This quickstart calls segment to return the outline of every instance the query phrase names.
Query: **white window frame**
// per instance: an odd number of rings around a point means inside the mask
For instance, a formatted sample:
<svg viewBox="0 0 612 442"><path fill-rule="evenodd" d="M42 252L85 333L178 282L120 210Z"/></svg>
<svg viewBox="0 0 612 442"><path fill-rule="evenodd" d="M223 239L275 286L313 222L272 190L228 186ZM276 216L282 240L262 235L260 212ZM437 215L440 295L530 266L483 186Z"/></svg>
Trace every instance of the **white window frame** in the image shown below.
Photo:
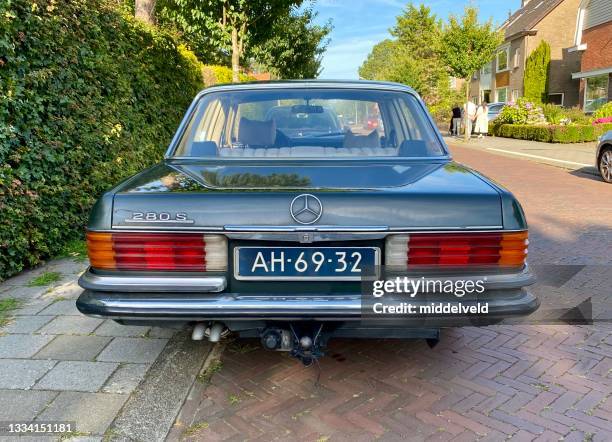
<svg viewBox="0 0 612 442"><path fill-rule="evenodd" d="M495 67L496 73L505 72L510 70L510 45L500 47L496 52L495 59ZM506 54L506 68L502 69L499 68L499 54L503 52L507 53Z"/></svg>
<svg viewBox="0 0 612 442"><path fill-rule="evenodd" d="M582 0L579 6L578 11L575 33L574 42L574 47L568 49L569 52L582 51L587 49L587 45L582 43L582 38L585 18L586 16L586 9L589 5L590 0Z"/></svg>
<svg viewBox="0 0 612 442"><path fill-rule="evenodd" d="M557 92L555 93L548 93L548 97L550 97L552 95L561 95L561 102L558 106L564 107L564 95L566 95L562 92Z"/></svg>
<svg viewBox="0 0 612 442"><path fill-rule="evenodd" d="M596 111L594 110L587 110L586 108L587 102L588 84L588 80L598 76L602 76L607 74L601 74L602 75L596 75L588 77L585 77L584 93L583 100L583 109L585 113L592 113ZM609 91L610 85L610 76L608 73L607 76L607 86L606 90Z"/></svg>
<svg viewBox="0 0 612 442"><path fill-rule="evenodd" d="M506 98L503 102L507 103L509 97L508 97L510 90L508 86L504 87L496 88L495 91L495 102L502 102L499 98L499 91L502 90L506 90Z"/></svg>
<svg viewBox="0 0 612 442"><path fill-rule="evenodd" d="M512 102L516 102L520 97L520 90L518 89L513 89L511 93L511 98Z"/></svg>
<svg viewBox="0 0 612 442"><path fill-rule="evenodd" d="M520 48L517 48L514 53L513 60L513 69L516 69L520 67Z"/></svg>

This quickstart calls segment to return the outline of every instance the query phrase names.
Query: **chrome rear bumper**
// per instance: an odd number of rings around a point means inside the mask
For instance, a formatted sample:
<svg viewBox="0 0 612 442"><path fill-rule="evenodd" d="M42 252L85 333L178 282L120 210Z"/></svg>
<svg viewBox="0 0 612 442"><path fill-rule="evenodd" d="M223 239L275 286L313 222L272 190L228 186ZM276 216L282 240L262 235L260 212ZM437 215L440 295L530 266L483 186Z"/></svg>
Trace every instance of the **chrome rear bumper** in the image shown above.
<svg viewBox="0 0 612 442"><path fill-rule="evenodd" d="M362 294L338 295L311 295L305 296L287 295L235 294L213 294L207 295L122 293L94 292L87 290L77 300L77 308L83 313L91 316L125 320L168 320L177 321L228 320L245 321L268 320L298 321L303 320L330 321L357 321L362 319ZM455 297L435 300L441 302L460 303L467 306L485 302L489 303L489 311L486 317L492 319L527 315L538 309L539 301L526 289L490 291L475 300L459 299ZM429 304L431 300L413 300L412 304ZM457 319L466 319L458 315Z"/></svg>

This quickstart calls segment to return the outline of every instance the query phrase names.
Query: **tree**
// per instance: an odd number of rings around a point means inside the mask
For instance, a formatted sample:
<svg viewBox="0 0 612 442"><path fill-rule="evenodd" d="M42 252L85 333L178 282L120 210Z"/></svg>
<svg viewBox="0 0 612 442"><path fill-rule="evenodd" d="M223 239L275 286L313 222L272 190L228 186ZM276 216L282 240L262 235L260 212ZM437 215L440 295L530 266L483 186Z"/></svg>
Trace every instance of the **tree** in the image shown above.
<svg viewBox="0 0 612 442"><path fill-rule="evenodd" d="M537 103L542 103L547 101L548 95L548 82L551 58L550 45L543 40L538 47L529 55L526 61L524 79L524 95L527 100Z"/></svg>
<svg viewBox="0 0 612 442"><path fill-rule="evenodd" d="M361 78L371 80L386 80L386 74L390 66L390 61L398 49L398 44L396 40L385 39L375 45L365 61L359 68L359 74Z"/></svg>
<svg viewBox="0 0 612 442"><path fill-rule="evenodd" d="M455 97L450 87L450 79L446 68L439 57L437 49L442 35L442 22L432 13L430 8L423 5L416 7L410 3L396 19L396 25L389 31L394 39L386 39L375 45L368 57L359 69L360 77L367 79L393 81L407 84L416 90L422 97L434 115L447 111Z"/></svg>
<svg viewBox="0 0 612 442"><path fill-rule="evenodd" d="M443 32L439 49L440 56L447 67L451 76L465 79L467 85L465 95L466 101L466 111L469 98L469 86L472 75L488 63L493 58L497 48L503 40L501 32L495 29L491 20L484 23L478 22L478 12L476 8L467 6L462 17L451 16ZM468 128L468 111L465 115L464 127ZM469 139L470 135L466 129L465 140Z"/></svg>
<svg viewBox="0 0 612 442"><path fill-rule="evenodd" d="M328 36L332 28L330 21L322 25L315 25L314 21L317 15L311 7L299 12L295 9L288 15L280 18L274 23L271 37L253 49L252 54L257 63L263 68L277 77L293 79L315 78L320 74L322 56L326 49L329 42Z"/></svg>
<svg viewBox="0 0 612 442"><path fill-rule="evenodd" d="M303 0L276 0L270 1L254 0L162 0L163 5L160 9L159 17L164 23L172 25L178 29L194 47L199 56L203 52L211 52L221 59L230 58L233 74L233 82L239 82L240 61L244 56L249 46L254 47L261 44L272 36L274 25L278 19L289 15L293 8L298 7L302 4ZM207 62L212 61L204 57Z"/></svg>
<svg viewBox="0 0 612 442"><path fill-rule="evenodd" d="M155 10L156 0L135 0L135 17L151 25L155 25L155 16L154 12Z"/></svg>
<svg viewBox="0 0 612 442"><path fill-rule="evenodd" d="M417 8L411 2L400 16L396 17L396 24L390 31L391 35L397 38L398 42L412 53L415 58L437 58L436 50L442 33L442 22L436 15L432 13L430 8L422 4Z"/></svg>

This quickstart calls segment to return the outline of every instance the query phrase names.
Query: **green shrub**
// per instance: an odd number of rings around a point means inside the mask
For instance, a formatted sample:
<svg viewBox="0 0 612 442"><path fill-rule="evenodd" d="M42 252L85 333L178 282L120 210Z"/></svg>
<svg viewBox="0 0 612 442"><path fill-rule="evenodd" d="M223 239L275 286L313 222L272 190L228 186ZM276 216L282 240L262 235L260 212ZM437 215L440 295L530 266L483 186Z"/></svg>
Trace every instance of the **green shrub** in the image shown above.
<svg viewBox="0 0 612 442"><path fill-rule="evenodd" d="M542 103L546 101L548 97L548 84L551 56L551 51L550 46L546 41L541 41L540 45L528 56L525 64L524 85L524 95L526 100L537 103Z"/></svg>
<svg viewBox="0 0 612 442"><path fill-rule="evenodd" d="M563 108L559 106L551 104L545 104L542 106L542 110L547 122L551 124L559 125L560 124L568 119L565 113Z"/></svg>
<svg viewBox="0 0 612 442"><path fill-rule="evenodd" d="M207 87L217 84L232 83L233 76L233 72L231 68L225 66L217 65L204 65L202 69L203 74L204 82ZM255 80L255 78L244 73L240 73L239 76L240 82L243 82Z"/></svg>
<svg viewBox="0 0 612 442"><path fill-rule="evenodd" d="M0 280L61 251L65 243L82 235L88 211L95 199L113 184L160 159L186 108L202 85L200 69L184 50L179 50L173 37L136 21L124 11L118 9L114 0L7 0L0 2L0 153Z"/></svg>
<svg viewBox="0 0 612 442"><path fill-rule="evenodd" d="M592 118L584 113L584 111L578 107L573 107L571 108L564 108L564 112L565 116L569 119L571 123L578 125L586 125L591 124Z"/></svg>
<svg viewBox="0 0 612 442"><path fill-rule="evenodd" d="M602 134L612 129L612 124L590 125L522 125L501 124L490 126L490 131L493 135L503 137L553 143L572 143L596 141Z"/></svg>
<svg viewBox="0 0 612 442"><path fill-rule="evenodd" d="M612 101L610 101L602 106L593 113L593 119L597 119L606 118L612 117Z"/></svg>

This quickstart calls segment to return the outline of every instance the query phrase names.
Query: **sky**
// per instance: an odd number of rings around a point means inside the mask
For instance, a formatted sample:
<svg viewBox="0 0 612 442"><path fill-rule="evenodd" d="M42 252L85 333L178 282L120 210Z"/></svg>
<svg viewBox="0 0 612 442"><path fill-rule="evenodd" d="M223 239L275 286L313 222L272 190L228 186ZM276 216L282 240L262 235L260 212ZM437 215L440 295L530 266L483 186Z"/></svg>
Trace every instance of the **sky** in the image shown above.
<svg viewBox="0 0 612 442"><path fill-rule="evenodd" d="M395 25L395 17L400 14L409 1L393 0L316 0L315 9L319 14L317 20L322 23L331 18L334 28L330 35L331 41L324 56L322 64L323 69L319 78L328 79L357 79L359 67L364 61L374 45L384 39L389 37L388 29ZM446 19L449 14L461 14L466 4L473 4L479 7L480 17L484 20L491 18L499 25L507 18L510 10L514 11L520 7L521 0L434 0L422 2L430 7L437 16ZM421 2L414 1L416 6Z"/></svg>

